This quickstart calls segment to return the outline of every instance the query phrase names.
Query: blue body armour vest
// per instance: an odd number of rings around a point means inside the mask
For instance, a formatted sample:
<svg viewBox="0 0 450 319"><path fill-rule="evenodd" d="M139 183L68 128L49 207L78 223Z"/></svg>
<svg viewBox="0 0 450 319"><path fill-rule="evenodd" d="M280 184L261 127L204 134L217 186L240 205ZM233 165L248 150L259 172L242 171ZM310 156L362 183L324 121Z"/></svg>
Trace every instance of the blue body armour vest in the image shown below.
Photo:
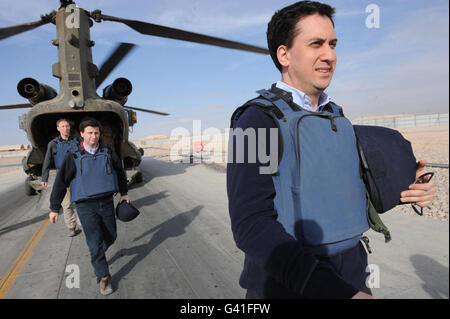
<svg viewBox="0 0 450 319"><path fill-rule="evenodd" d="M75 202L107 196L118 192L118 180L116 171L113 169L111 151L107 146L101 145L95 154L90 154L81 148L74 152L73 156L76 167L76 173L75 177L71 182L72 201Z"/></svg>
<svg viewBox="0 0 450 319"><path fill-rule="evenodd" d="M272 176L275 189L274 207L278 215L277 219L289 234L293 236L305 247L317 255L334 255L356 246L361 238L362 233L369 229L366 214L366 195L365 186L360 174L360 167L353 127L349 120L343 116L342 109L333 103L327 104L328 111L312 112L305 110L293 103L288 103L269 90L259 90L259 97L248 102L232 115L232 124L234 128L238 118L248 106L255 106L272 116L281 133L282 155L277 170Z"/></svg>
<svg viewBox="0 0 450 319"><path fill-rule="evenodd" d="M67 153L68 152L74 152L78 149L80 141L81 140L77 137L70 137L67 142L59 137L57 137L53 139L53 141L56 145L57 150L55 154L53 154L53 158L55 166L56 169L60 169Z"/></svg>

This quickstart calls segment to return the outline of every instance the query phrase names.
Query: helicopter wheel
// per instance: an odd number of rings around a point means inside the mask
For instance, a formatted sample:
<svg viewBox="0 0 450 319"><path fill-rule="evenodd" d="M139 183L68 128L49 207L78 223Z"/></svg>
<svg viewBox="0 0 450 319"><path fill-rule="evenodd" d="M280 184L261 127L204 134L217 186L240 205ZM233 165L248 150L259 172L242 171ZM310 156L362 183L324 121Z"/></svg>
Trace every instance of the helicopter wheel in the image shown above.
<svg viewBox="0 0 450 319"><path fill-rule="evenodd" d="M25 193L27 196L31 196L36 195L36 192L34 188L29 185L29 181L31 181L33 180L32 177L28 176L25 181Z"/></svg>

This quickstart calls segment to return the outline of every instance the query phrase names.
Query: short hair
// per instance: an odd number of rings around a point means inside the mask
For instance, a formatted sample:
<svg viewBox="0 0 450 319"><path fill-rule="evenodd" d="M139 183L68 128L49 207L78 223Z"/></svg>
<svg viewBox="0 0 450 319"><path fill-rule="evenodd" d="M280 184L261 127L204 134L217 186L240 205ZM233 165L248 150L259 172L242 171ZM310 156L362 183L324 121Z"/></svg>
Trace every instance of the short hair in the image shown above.
<svg viewBox="0 0 450 319"><path fill-rule="evenodd" d="M72 126L72 124L68 119L64 118L61 118L57 120L56 125L58 127L60 122L65 121L71 126Z"/></svg>
<svg viewBox="0 0 450 319"><path fill-rule="evenodd" d="M100 124L96 119L89 117L83 118L79 125L79 130L80 132L84 132L84 129L89 126L94 127L99 127L100 129Z"/></svg>
<svg viewBox="0 0 450 319"><path fill-rule="evenodd" d="M267 38L268 46L272 60L279 71L282 72L282 67L278 60L277 54L277 50L280 45L284 45L291 49L295 36L298 34L295 29L296 24L303 18L310 15L317 14L328 17L331 21L334 27L333 17L335 12L335 9L329 5L314 1L300 1L277 11L273 16L268 25L267 32Z"/></svg>

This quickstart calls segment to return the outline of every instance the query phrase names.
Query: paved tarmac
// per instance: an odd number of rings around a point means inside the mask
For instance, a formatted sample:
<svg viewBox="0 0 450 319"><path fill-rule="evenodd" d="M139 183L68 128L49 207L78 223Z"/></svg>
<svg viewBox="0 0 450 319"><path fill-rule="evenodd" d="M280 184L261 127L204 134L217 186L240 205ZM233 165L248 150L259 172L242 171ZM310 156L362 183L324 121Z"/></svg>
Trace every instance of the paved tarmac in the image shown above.
<svg viewBox="0 0 450 319"><path fill-rule="evenodd" d="M105 297L99 294L83 233L75 238L69 238L61 215L57 224L45 225L48 211L48 191L39 196L27 197L23 195L24 174L20 170L0 175L0 277L0 294L5 293L4 298L87 298L91 299L138 298L180 298L184 299L207 298L244 298L245 292L238 283L243 261L243 254L235 245L230 228L227 203L225 174L199 165L174 164L145 157L141 166L145 182L133 186L129 193L131 200L142 213L137 219L128 223L118 222L118 240L107 252L115 293ZM370 283L380 287L371 289L377 298L449 298L449 224L438 220L403 214L393 210L382 216L385 223L390 228L393 240L385 245L382 235L370 231L368 235L373 252L368 260L375 271L371 274Z"/></svg>

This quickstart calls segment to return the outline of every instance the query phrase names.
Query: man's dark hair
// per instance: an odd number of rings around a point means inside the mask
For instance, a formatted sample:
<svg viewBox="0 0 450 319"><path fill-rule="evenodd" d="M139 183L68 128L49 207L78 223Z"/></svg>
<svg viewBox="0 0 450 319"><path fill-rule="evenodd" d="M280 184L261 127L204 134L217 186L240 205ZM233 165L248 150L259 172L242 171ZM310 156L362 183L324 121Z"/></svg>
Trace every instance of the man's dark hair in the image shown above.
<svg viewBox="0 0 450 319"><path fill-rule="evenodd" d="M89 126L94 127L99 127L100 129L100 124L96 119L89 117L82 119L81 123L80 121L79 130L80 132L84 132L84 129Z"/></svg>
<svg viewBox="0 0 450 319"><path fill-rule="evenodd" d="M298 32L296 32L295 27L298 21L307 16L315 14L319 14L323 16L327 16L331 21L334 27L333 15L335 14L335 9L329 5L313 1L300 1L275 12L271 20L268 25L267 36L268 47L273 61L281 73L282 67L277 58L277 50L280 45L284 45L288 48L292 48L293 41Z"/></svg>

